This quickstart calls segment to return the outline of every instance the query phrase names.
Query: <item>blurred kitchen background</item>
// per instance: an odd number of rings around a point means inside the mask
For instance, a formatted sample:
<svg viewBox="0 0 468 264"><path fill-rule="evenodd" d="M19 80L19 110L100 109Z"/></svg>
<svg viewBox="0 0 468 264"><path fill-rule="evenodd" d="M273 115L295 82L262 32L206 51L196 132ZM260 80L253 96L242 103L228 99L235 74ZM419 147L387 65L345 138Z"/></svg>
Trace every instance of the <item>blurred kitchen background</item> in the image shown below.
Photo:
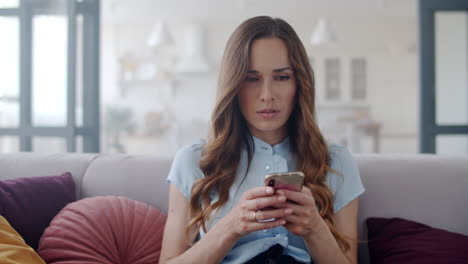
<svg viewBox="0 0 468 264"><path fill-rule="evenodd" d="M425 152L451 155L468 153L468 9L464 1L386 0L232 0L228 1L212 0L0 0L0 152L34 151L39 152L88 152L148 154L170 157L182 146L206 136L215 99L217 76L221 58L227 39L236 27L247 18L263 14L283 18L291 24L302 40L315 71L317 98L317 118L326 140L345 146L354 153L384 153L407 154Z"/></svg>

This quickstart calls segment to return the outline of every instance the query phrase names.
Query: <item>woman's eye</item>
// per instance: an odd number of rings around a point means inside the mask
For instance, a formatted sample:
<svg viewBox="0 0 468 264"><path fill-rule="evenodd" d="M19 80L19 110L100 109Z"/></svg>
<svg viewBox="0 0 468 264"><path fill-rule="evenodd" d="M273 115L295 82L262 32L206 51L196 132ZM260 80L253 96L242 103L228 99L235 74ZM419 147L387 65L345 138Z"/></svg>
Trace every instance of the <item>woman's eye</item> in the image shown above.
<svg viewBox="0 0 468 264"><path fill-rule="evenodd" d="M276 79L282 81L289 80L290 78L290 76L286 75L282 75L284 76L277 76Z"/></svg>
<svg viewBox="0 0 468 264"><path fill-rule="evenodd" d="M258 80L258 78L256 77L251 76L247 76L245 80L248 82L253 82Z"/></svg>

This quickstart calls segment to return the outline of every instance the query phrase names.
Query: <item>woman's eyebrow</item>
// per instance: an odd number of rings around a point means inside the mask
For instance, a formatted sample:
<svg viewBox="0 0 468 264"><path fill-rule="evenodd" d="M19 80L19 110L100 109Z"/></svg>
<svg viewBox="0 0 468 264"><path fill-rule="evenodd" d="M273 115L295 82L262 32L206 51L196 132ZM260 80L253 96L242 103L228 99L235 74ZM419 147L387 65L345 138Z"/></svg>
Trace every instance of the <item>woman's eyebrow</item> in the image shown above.
<svg viewBox="0 0 468 264"><path fill-rule="evenodd" d="M284 68L273 69L272 72L282 72L287 70L291 70L292 72L292 68L290 67L282 67ZM248 70L247 73L250 74L257 74L260 72L256 70Z"/></svg>
<svg viewBox="0 0 468 264"><path fill-rule="evenodd" d="M284 67L282 68L274 69L273 72L282 72L287 70L291 70L292 72L292 68L290 67Z"/></svg>

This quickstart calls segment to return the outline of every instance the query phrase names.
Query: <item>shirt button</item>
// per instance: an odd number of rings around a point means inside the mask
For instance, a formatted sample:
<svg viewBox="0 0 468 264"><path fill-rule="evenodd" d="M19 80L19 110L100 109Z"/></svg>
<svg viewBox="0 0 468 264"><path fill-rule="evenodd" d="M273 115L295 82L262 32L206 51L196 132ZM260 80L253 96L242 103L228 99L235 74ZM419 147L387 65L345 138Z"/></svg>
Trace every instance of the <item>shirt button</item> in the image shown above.
<svg viewBox="0 0 468 264"><path fill-rule="evenodd" d="M268 246L266 245L264 245L263 249L266 250L268 249Z"/></svg>
<svg viewBox="0 0 468 264"><path fill-rule="evenodd" d="M270 166L268 165L266 165L265 168L266 171L269 171L270 170Z"/></svg>

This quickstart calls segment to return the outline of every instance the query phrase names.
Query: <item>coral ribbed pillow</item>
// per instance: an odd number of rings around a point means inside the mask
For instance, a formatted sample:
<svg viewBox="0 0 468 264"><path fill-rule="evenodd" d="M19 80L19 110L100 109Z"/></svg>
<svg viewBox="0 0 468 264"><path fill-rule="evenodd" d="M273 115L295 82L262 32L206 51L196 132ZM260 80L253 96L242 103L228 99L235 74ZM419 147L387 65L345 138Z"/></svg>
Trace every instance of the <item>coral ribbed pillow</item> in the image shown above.
<svg viewBox="0 0 468 264"><path fill-rule="evenodd" d="M39 243L38 253L48 264L59 263L74 263L125 264L158 263L166 215L155 208L144 203L117 196L98 196L77 201L66 206L52 221L50 225L45 231Z"/></svg>

